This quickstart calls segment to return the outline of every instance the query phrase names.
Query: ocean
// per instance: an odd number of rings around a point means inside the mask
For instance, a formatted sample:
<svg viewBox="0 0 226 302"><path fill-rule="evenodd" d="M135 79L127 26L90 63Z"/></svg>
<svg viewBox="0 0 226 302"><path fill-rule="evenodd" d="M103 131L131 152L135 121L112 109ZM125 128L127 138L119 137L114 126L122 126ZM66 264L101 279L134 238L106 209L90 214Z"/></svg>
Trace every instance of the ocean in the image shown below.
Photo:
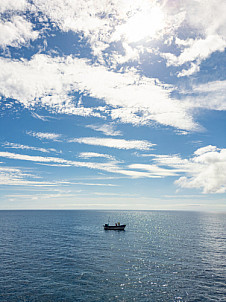
<svg viewBox="0 0 226 302"><path fill-rule="evenodd" d="M226 214L212 213L161 211L69 211L57 210L55 211L0 211L0 301L9 302L33 302L82 301L86 302L107 301L154 301L174 301L178 302L187 301L226 301ZM103 224L108 223L109 218L111 223L120 222L127 225L125 231L104 231Z"/></svg>

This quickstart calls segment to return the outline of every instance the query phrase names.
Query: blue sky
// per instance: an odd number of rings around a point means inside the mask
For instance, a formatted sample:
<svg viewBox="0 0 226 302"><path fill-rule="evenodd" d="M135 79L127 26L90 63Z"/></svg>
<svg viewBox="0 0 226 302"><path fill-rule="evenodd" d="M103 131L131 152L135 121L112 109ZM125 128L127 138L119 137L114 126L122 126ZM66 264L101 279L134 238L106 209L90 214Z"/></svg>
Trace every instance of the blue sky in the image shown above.
<svg viewBox="0 0 226 302"><path fill-rule="evenodd" d="M222 0L207 1L202 0L168 1L139 0L135 1L44 0L0 0L0 74L1 122L0 179L0 209L125 209L226 211L226 144L225 140L226 120L226 55L226 22L225 17L226 3Z"/></svg>

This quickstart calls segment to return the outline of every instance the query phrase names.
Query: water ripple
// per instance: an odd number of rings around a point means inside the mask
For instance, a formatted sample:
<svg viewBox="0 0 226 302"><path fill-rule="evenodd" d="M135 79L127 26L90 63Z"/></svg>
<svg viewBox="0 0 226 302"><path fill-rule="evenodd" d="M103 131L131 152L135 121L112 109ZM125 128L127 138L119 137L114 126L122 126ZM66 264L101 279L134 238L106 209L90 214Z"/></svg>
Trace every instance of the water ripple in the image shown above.
<svg viewBox="0 0 226 302"><path fill-rule="evenodd" d="M225 301L226 293L225 285L226 281L226 268L225 261L226 249L225 238L226 216L222 214L188 213L182 212L97 211L0 211L0 301L12 302L17 301L37 302L65 301L69 302L76 301L94 302L99 301L155 301L174 301L178 302L191 301ZM107 222L110 215L112 222L119 221L127 224L126 232L104 231L102 225Z"/></svg>

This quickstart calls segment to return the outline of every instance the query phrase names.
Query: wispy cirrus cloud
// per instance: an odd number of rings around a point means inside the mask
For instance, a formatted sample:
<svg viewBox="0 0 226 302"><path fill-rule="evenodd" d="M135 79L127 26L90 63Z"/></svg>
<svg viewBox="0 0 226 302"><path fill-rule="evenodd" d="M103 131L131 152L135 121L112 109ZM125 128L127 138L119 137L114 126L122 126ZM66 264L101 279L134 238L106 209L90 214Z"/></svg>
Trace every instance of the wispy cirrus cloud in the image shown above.
<svg viewBox="0 0 226 302"><path fill-rule="evenodd" d="M0 185L10 186L35 187L59 187L60 185L64 186L66 182L62 181L47 181L42 179L42 177L36 175L19 168L3 167L0 166ZM35 193L34 197L34 199L36 195Z"/></svg>
<svg viewBox="0 0 226 302"><path fill-rule="evenodd" d="M48 121L49 119L53 119L53 117L45 116L40 115L34 112L31 112L31 115L36 119L38 119L44 121Z"/></svg>
<svg viewBox="0 0 226 302"><path fill-rule="evenodd" d="M62 158L50 157L35 156L19 154L7 152L0 152L0 157L1 157L9 159L16 160L28 161L40 164L49 164L51 167L53 162L55 167L56 166L60 167L61 165L65 167L65 165L69 167L80 167L105 171L106 172L120 174L125 175L129 177L135 178L144 177L152 177L152 176L149 172L131 170L126 167L122 167L117 161L110 161L105 163L89 162L76 161L66 160Z"/></svg>
<svg viewBox="0 0 226 302"><path fill-rule="evenodd" d="M79 157L86 159L93 158L105 158L110 160L114 160L116 159L112 156L108 154L97 153L93 152L81 152L79 155Z"/></svg>
<svg viewBox="0 0 226 302"><path fill-rule="evenodd" d="M210 81L203 84L196 84L192 85L191 90L188 90L183 92L185 96L184 101L184 102L188 104L189 107L197 108L201 108L211 110L225 111L226 109L225 95L226 93L226 82L225 80L219 81L220 80L216 81Z"/></svg>
<svg viewBox="0 0 226 302"><path fill-rule="evenodd" d="M202 189L204 194L213 193L226 193L226 149L221 149L210 145L205 147L197 149L194 153L192 157L183 159L178 155L158 155L152 154L151 164L140 164L136 163L127 165L112 161L104 163L90 162L73 161L52 157L31 156L5 152L0 152L0 157L18 160L33 161L31 162L50 164L54 163L71 166L72 167L82 167L100 170L111 173L122 174L128 177L135 178L155 178L176 177L180 176L175 182L175 184L182 188L197 189ZM12 175L17 171L12 170L9 175ZM3 177L5 172L3 168ZM12 177L12 184L14 181Z"/></svg>
<svg viewBox="0 0 226 302"><path fill-rule="evenodd" d="M33 174L26 172L25 172L18 168L4 167L0 167L0 185L10 185L19 186L30 185L34 185L34 186L42 184L45 185L45 184L46 183L35 180L32 179L36 178L37 179L38 177L33 175ZM49 185L49 184L50 183L46 184Z"/></svg>
<svg viewBox="0 0 226 302"><path fill-rule="evenodd" d="M60 134L43 132L37 132L27 131L27 134L42 140L43 139L57 141L61 139L62 135Z"/></svg>
<svg viewBox="0 0 226 302"><path fill-rule="evenodd" d="M71 183L76 185L89 186L103 186L110 187L114 187L118 186L118 185L106 183L98 183L82 182L74 182L72 181Z"/></svg>
<svg viewBox="0 0 226 302"><path fill-rule="evenodd" d="M154 176L152 177L160 178L170 176L176 176L178 175L180 171L176 171L178 170L174 168L163 168L156 165L150 164L132 164L128 166L129 168L134 169L144 170L149 172Z"/></svg>
<svg viewBox="0 0 226 302"><path fill-rule="evenodd" d="M115 130L115 126L112 124L103 124L101 125L88 125L85 127L89 128L93 129L93 130L101 132L107 136L118 136L122 135L121 131L117 130Z"/></svg>
<svg viewBox="0 0 226 302"><path fill-rule="evenodd" d="M75 195L71 193L58 192L60 193L55 193L43 194L45 193L39 194L14 194L6 195L5 197L11 200L21 200L28 199L33 201L34 200L52 199L63 198L73 197Z"/></svg>
<svg viewBox="0 0 226 302"><path fill-rule="evenodd" d="M123 149L127 150L132 149L144 150L148 150L154 146L156 145L154 144L144 140L132 140L118 139L108 138L88 137L84 137L82 138L75 138L68 141L71 142L87 144L91 145L108 147L112 148Z"/></svg>
<svg viewBox="0 0 226 302"><path fill-rule="evenodd" d="M46 153L53 152L57 152L57 150L53 148L48 148L50 149L36 147L30 146L19 144L7 142L3 144L4 147L9 148L15 149L28 150L37 151Z"/></svg>

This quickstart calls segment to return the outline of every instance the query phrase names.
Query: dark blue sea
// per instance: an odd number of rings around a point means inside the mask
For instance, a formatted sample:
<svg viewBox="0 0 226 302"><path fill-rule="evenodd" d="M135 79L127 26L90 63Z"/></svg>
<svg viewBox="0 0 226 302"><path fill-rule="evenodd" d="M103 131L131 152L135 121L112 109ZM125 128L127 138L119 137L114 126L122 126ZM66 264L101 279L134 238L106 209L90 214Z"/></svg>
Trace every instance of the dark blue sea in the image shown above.
<svg viewBox="0 0 226 302"><path fill-rule="evenodd" d="M187 212L153 211L0 211L0 301L8 302L15 301L32 302L83 301L88 302L103 301L178 301L226 301L226 214ZM125 231L104 231L103 224L108 222L109 216L112 223L119 221L127 225Z"/></svg>

